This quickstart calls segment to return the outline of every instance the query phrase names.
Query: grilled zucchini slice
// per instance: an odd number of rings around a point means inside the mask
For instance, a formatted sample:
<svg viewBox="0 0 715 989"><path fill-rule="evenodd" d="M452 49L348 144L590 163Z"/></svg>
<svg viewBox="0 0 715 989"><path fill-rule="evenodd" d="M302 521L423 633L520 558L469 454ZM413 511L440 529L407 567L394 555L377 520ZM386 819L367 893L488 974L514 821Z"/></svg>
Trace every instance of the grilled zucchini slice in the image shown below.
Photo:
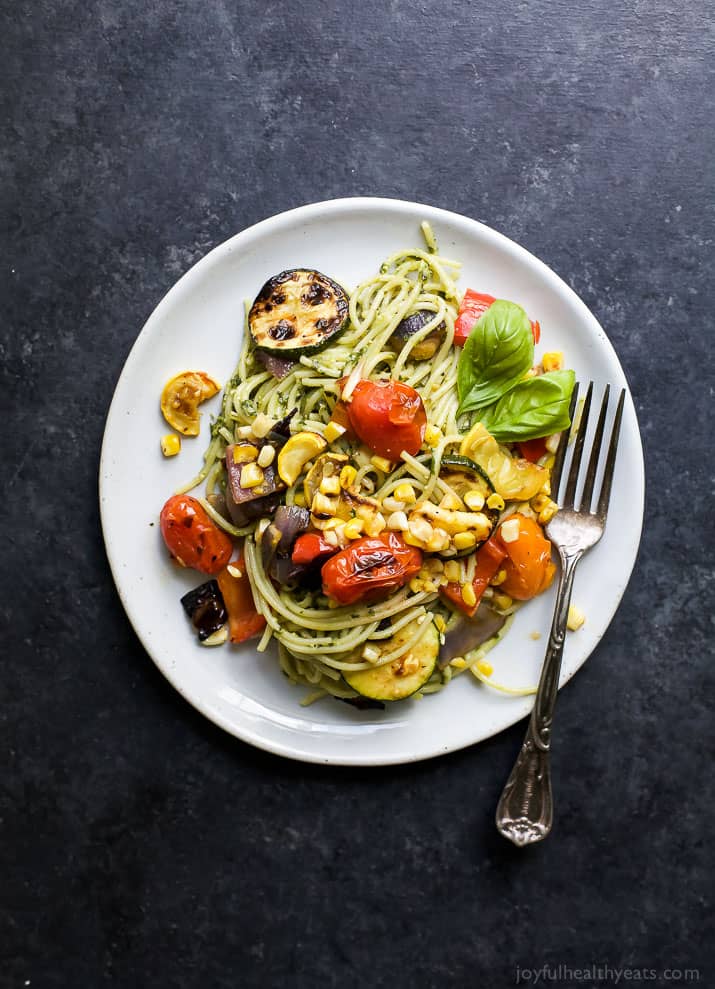
<svg viewBox="0 0 715 989"><path fill-rule="evenodd" d="M284 271L270 278L261 289L250 310L248 320L249 330L257 349L296 358L319 350L333 340L345 325L348 315L348 298L344 290L329 277L313 269L296 268Z"/></svg>
<svg viewBox="0 0 715 989"><path fill-rule="evenodd" d="M439 652L439 635L433 622L425 621L422 626L422 635L409 651L386 664L352 672L343 670L344 678L350 686L362 696L376 700L388 702L405 699L421 688L433 673ZM384 653L395 651L403 643L407 644L417 631L418 626L416 619L379 645L370 644Z"/></svg>

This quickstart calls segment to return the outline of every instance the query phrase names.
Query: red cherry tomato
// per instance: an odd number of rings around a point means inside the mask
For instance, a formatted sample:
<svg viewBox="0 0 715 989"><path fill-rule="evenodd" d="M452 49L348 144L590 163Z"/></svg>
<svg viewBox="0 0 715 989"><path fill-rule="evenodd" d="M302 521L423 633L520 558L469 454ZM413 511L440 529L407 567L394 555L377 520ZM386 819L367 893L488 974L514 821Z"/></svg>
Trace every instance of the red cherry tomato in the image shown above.
<svg viewBox="0 0 715 989"><path fill-rule="evenodd" d="M161 532L169 552L181 566L192 568L206 574L217 574L229 561L233 551L233 543L230 537L213 522L197 500L187 495L173 495L165 504L161 511L160 520Z"/></svg>
<svg viewBox="0 0 715 989"><path fill-rule="evenodd" d="M320 559L324 559L336 553L336 547L329 543L319 533L312 532L299 535L293 546L291 557L293 563L299 565L308 565Z"/></svg>
<svg viewBox="0 0 715 989"><path fill-rule="evenodd" d="M397 460L403 450L412 455L417 455L423 443L427 421L426 414L422 400L417 391L408 385L392 380L375 382L363 379L357 383L348 406L348 412L351 425L358 438L377 454L389 460Z"/></svg>
<svg viewBox="0 0 715 989"><path fill-rule="evenodd" d="M421 568L423 556L420 550L405 543L401 536L393 532L385 532L375 537L366 537L353 541L350 545L333 556L323 566L321 572L324 593L343 605L349 605L366 598L374 599L386 596L392 591L404 586Z"/></svg>
<svg viewBox="0 0 715 989"><path fill-rule="evenodd" d="M461 303L455 324L454 345L463 346L477 321L496 299L495 297L484 293L479 293L468 288ZM540 326L538 321L531 321L532 331L534 342L538 343L540 339Z"/></svg>
<svg viewBox="0 0 715 989"><path fill-rule="evenodd" d="M516 600L528 600L541 593L549 587L553 579L556 568L551 559L551 543L544 535L542 528L535 520L517 513L511 517L517 519L519 524L519 531L517 539L510 542L502 541L507 554L503 567L507 575L499 589Z"/></svg>

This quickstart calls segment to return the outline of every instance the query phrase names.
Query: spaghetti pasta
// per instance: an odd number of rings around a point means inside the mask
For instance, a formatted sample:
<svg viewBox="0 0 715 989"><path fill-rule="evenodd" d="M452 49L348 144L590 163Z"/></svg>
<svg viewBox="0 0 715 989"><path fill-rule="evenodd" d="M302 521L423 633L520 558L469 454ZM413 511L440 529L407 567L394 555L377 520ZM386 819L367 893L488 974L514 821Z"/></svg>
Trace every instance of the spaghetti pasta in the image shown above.
<svg viewBox="0 0 715 989"><path fill-rule="evenodd" d="M264 652L275 639L281 669L291 682L311 688L307 701L327 695L348 700L359 697L357 674L374 671L376 684L391 678L389 691L367 695L387 700L436 692L466 668L484 679L473 665L504 636L517 603L509 599L503 622L472 651L461 667L445 662L422 663L427 640L444 645L452 629L475 611L470 602L480 571L479 546L496 533L500 512L488 509L487 500L496 491L486 471L462 454L468 421L460 415L458 372L462 351L455 344L455 326L461 305L456 283L461 263L440 255L430 226L422 223L426 248L400 251L387 258L376 275L363 281L351 294L344 328L323 347L275 351L283 361L277 374L247 328L234 375L226 386L200 471L179 493L186 493L206 481L205 497L197 499L211 521L232 537L243 540L244 567L257 612L266 625L256 648ZM367 582L367 592L330 589L319 568L291 566L290 547L283 547L284 577L278 579L272 567L281 538L270 520L276 505L252 518L233 516L225 505L236 496L231 477L238 448L261 449L278 425L289 423L291 440L275 447L281 504L309 519L308 529L321 539L321 552L336 556L370 550L369 576L385 568L384 590L377 595ZM356 415L367 385L393 400L378 439L368 439L367 424ZM307 433L323 454L298 461L297 473L286 470L289 445ZM405 424L420 430L418 442L399 447L399 457L387 443L387 434L403 437ZM541 490L548 490L548 462L533 467L542 472ZM396 546L404 547L407 570L396 575L400 561ZM354 575L359 584L367 571L359 560ZM505 516L519 509L519 501L511 498ZM468 490L475 510L463 500ZM260 462L272 463L273 450ZM489 588L480 607L488 607ZM502 544L500 560L509 557Z"/></svg>

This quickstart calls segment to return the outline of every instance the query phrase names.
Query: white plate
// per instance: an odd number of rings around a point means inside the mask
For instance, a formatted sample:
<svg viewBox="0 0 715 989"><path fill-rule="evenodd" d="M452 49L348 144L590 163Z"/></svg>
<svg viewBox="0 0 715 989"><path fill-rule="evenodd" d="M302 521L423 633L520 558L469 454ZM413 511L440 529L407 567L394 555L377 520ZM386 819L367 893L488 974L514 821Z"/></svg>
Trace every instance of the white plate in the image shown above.
<svg viewBox="0 0 715 989"><path fill-rule="evenodd" d="M163 501L198 470L209 433L209 412L217 410L219 397L206 404L200 438L184 441L181 456L165 461L158 442L167 429L158 409L160 392L167 378L187 368L203 369L223 384L232 373L241 344L244 299L252 299L269 275L293 266L315 267L350 287L376 272L382 260L397 249L421 245L420 221L431 221L441 252L464 262L460 284L517 301L542 325L542 341L537 351L562 350L580 380L626 387L624 374L603 329L571 289L541 262L510 240L476 221L431 207L400 201L367 198L339 200L305 206L261 222L216 248L179 280L151 315L130 353L117 386L107 420L100 467L101 516L109 562L126 612L147 652L176 689L205 716L244 741L281 755L310 762L374 765L417 761L461 748L499 732L527 714L533 701L495 693L465 673L439 694L391 706L385 712L360 712L328 698L302 709L303 689L291 686L279 670L274 654L258 655L252 647L209 649L199 646L183 614L178 598L199 581L196 574L176 570L163 547L157 520ZM627 397L608 528L600 544L580 564L572 600L587 614L586 625L567 639L561 683L569 679L591 653L613 617L635 563L643 516L644 477L642 447L631 395ZM553 590L521 609L508 636L490 655L497 680L516 686L536 684L553 606Z"/></svg>

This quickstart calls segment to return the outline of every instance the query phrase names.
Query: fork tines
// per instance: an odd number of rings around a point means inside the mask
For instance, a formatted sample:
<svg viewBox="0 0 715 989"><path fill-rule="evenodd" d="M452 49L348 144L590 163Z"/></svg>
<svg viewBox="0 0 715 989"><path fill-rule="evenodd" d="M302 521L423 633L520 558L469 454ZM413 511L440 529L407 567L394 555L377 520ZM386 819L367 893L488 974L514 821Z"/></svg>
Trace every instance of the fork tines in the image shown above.
<svg viewBox="0 0 715 989"><path fill-rule="evenodd" d="M605 518L608 506L615 464L618 440L625 398L625 389L621 390L612 424L600 493L595 511L591 511L595 482L598 469L608 411L610 388L608 383L605 388L598 418L592 440L591 451L578 509ZM570 438L574 436L573 451L563 499L559 504L564 509L576 510L576 492L580 468L589 421L594 385L589 382L578 422L573 421L578 402L579 384L574 385L569 414L572 423L571 428L563 432L557 449L551 475L552 496L557 500L565 460Z"/></svg>

